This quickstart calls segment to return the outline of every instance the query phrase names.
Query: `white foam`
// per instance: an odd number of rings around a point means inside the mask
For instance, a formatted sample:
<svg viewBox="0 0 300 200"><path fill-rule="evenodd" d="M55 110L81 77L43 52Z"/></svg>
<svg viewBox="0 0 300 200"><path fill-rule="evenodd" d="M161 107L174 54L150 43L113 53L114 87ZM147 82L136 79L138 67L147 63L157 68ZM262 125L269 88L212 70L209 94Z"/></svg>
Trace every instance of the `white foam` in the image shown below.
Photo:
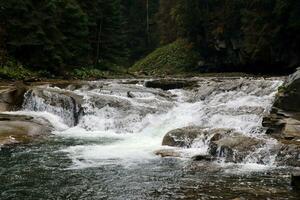
<svg viewBox="0 0 300 200"><path fill-rule="evenodd" d="M209 95L203 100L189 101L188 92L181 89L172 90L167 93L176 97L172 98L167 98L159 96L157 92L150 92L156 90L148 90L144 93L135 90L136 97L132 99L126 96L126 92L107 92L110 90L105 88L89 90L82 88L74 92L85 96L85 109L89 114L82 117L76 127L67 127L60 118L45 112L32 112L31 115L38 115L46 117L51 123L55 124L57 129L54 133L62 137L83 139L96 141L93 143L88 143L85 145L71 146L62 150L68 154L73 161L75 167L90 167L113 163L122 164L145 162L149 159L157 158L153 152L161 147L162 138L169 131L178 128L194 125L211 128L232 128L246 135L250 136L263 137L264 133L261 129L262 114L243 112L239 114L231 111L239 111L241 107L256 107L263 108L266 113L270 109L277 88L282 84L282 81L262 80L245 80L246 84L242 88L229 91L217 91ZM91 97L107 95L122 100L128 101L131 105L130 109L113 108L108 106L101 108L95 108ZM183 151L187 157L198 154L206 154L208 149L208 144L202 140L198 140L198 142L194 143L191 149L184 149ZM249 162L243 163L245 171L260 167L249 158ZM142 109L150 109L155 112L150 112L146 114L141 114L140 105ZM117 83L113 83L109 87L118 87ZM147 88L137 86L142 90ZM28 111L23 113L28 115Z"/></svg>

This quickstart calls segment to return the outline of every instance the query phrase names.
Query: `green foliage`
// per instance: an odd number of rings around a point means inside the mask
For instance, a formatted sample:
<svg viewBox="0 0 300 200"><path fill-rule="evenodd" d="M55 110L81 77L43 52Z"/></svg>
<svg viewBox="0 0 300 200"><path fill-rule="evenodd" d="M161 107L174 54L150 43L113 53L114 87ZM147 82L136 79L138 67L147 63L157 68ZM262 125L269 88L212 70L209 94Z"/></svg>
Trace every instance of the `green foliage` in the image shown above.
<svg viewBox="0 0 300 200"><path fill-rule="evenodd" d="M54 0L48 1L44 0L40 1L28 0L12 0L1 2L1 6L4 17L7 34L7 45L8 53L25 64L32 67L36 70L43 69L58 73L66 65L77 65L81 64L81 60L84 59L85 53L88 48L88 44L86 39L88 32L86 24L87 20L86 16L78 5L75 0Z"/></svg>
<svg viewBox="0 0 300 200"><path fill-rule="evenodd" d="M96 68L92 67L84 67L75 69L70 72L70 77L73 79L97 79L111 77L117 77L121 75L123 75L127 72L121 67L113 64L105 63L101 63L108 66L103 67L102 65L101 69ZM110 69L108 70L104 70L104 68Z"/></svg>
<svg viewBox="0 0 300 200"><path fill-rule="evenodd" d="M157 49L153 52L143 59L137 62L130 70L131 72L135 72L151 74L156 75L171 74L184 72L188 71L192 71L196 68L198 56L193 50L192 44L183 39L179 39L172 43Z"/></svg>
<svg viewBox="0 0 300 200"><path fill-rule="evenodd" d="M296 67L300 64L300 0L150 0L23 0L0 0L0 65L5 66L9 57L16 59L33 71L39 72L43 76L64 75L65 72L75 71L80 76L92 75L94 69L101 71L122 71L119 66L127 67L154 50L160 45L162 46L145 58L135 64L132 70L170 73L188 70L198 70L207 72L234 71L283 72ZM195 60L201 61L201 68L196 69ZM93 66L85 71L82 66ZM9 69L4 70L7 74Z"/></svg>
<svg viewBox="0 0 300 200"><path fill-rule="evenodd" d="M300 50L299 46L300 40L299 36L300 30L300 1L296 0L292 0L288 1L284 0L217 0L178 0L174 1L168 0L161 0L161 5L159 15L159 24L161 28L161 43L173 42L177 38L185 38L192 42L201 55L206 66L213 66L212 68L218 71L225 71L230 70L239 71L264 71L271 72L288 70L289 67L297 67L300 63Z"/></svg>
<svg viewBox="0 0 300 200"><path fill-rule="evenodd" d="M9 58L6 62L1 65L0 66L0 79L7 79L20 80L34 76L36 74L25 68L19 63L17 61L10 59Z"/></svg>

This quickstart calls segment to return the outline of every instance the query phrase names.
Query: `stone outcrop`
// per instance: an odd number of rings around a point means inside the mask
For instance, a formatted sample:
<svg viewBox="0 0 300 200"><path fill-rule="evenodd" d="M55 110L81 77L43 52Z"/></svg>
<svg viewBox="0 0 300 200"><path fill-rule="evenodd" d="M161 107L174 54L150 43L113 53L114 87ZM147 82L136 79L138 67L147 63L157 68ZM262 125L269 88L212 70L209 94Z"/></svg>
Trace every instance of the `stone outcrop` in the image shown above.
<svg viewBox="0 0 300 200"><path fill-rule="evenodd" d="M0 114L0 147L16 144L23 143L27 143L33 140L50 134L53 129L53 128L50 123L46 120L41 118L35 118L30 116L22 115Z"/></svg>
<svg viewBox="0 0 300 200"><path fill-rule="evenodd" d="M281 145L281 148L276 159L279 165L285 165L300 166L300 101L300 67L296 72L288 77L284 84L279 90L277 96L270 114L263 119L263 126L267 128L267 134L277 139Z"/></svg>
<svg viewBox="0 0 300 200"><path fill-rule="evenodd" d="M29 109L35 111L48 111L58 115L64 119L69 126L73 126L78 124L80 116L83 114L83 110L82 106L83 102L83 97L69 91L50 88L40 87L35 87L27 92L26 92L24 101L23 106L25 109Z"/></svg>
<svg viewBox="0 0 300 200"><path fill-rule="evenodd" d="M216 135L211 139L209 147L209 154L214 156L217 157L224 157L227 162L240 162L247 157L250 153L255 151L259 147L263 146L264 142L265 141L255 138L246 136L240 133L231 131L233 132L231 132L227 134L220 134Z"/></svg>
<svg viewBox="0 0 300 200"><path fill-rule="evenodd" d="M0 112L7 111L12 111L20 109L22 105L22 103L24 99L24 93L26 92L27 88L25 85L21 84L13 86L0 86Z"/></svg>

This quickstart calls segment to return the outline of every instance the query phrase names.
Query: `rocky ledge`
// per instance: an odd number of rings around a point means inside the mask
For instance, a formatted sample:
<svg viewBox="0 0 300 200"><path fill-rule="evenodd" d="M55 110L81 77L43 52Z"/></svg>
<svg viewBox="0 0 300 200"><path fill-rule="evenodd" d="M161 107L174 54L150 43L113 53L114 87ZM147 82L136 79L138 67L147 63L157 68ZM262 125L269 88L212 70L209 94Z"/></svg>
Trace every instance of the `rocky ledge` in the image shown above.
<svg viewBox="0 0 300 200"><path fill-rule="evenodd" d="M300 166L300 68L298 68L296 72L288 77L284 84L279 90L270 114L263 119L263 126L267 128L267 134L276 139L282 144L280 155L284 154L289 155L284 159L278 159L279 162L286 162L293 165Z"/></svg>
<svg viewBox="0 0 300 200"><path fill-rule="evenodd" d="M256 158L258 163L266 163L270 161L270 153L276 156L276 164L279 166L287 165L292 166L300 166L300 161L298 158L300 150L299 146L292 143L288 143L283 141L279 141L272 146L269 150L264 152L262 149L267 145L268 140L261 138L247 136L232 129L211 129L195 126L190 126L173 130L169 132L164 136L162 144L165 148L155 151L154 153L162 157L185 157L184 149L196 147L199 143L208 145L207 154L197 154L192 156L192 159L196 161L213 161L219 158L223 159L226 162L240 163L248 159ZM260 156L256 156L256 151L260 149Z"/></svg>
<svg viewBox="0 0 300 200"><path fill-rule="evenodd" d="M53 128L48 121L42 118L37 118L30 116L23 115L3 114L4 113L0 114L0 147L7 146L15 144L23 143L27 143L42 137L50 134L53 129Z"/></svg>

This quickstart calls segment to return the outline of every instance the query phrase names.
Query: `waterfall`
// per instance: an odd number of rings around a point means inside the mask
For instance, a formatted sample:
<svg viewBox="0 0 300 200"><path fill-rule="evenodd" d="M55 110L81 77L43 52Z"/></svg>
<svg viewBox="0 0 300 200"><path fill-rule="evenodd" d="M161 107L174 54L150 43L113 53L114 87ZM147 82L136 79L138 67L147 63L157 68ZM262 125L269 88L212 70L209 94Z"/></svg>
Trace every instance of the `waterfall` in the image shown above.
<svg viewBox="0 0 300 200"><path fill-rule="evenodd" d="M82 167L95 166L115 162L123 162L127 163L138 162L158 158L152 153L161 147L162 138L167 132L177 128L189 126L199 126L207 129L222 128L228 128L233 129L248 137L264 140L265 144L243 160L244 163L261 162L272 165L275 155L270 152L277 143L265 136L265 131L262 126L262 118L270 109L278 88L282 84L282 80L257 78L196 78L197 86L185 89L177 89L165 91L158 89L147 88L139 82L135 84L127 83L123 80L111 80L90 82L75 89L70 88L65 89L48 86L38 90L27 92L23 106L24 110L37 112L46 111L60 117L69 126L63 130L53 131L58 136L89 141L85 144L68 147L61 151L68 153L75 166ZM200 139L189 149L185 149L187 157L199 153L207 153L208 143Z"/></svg>

